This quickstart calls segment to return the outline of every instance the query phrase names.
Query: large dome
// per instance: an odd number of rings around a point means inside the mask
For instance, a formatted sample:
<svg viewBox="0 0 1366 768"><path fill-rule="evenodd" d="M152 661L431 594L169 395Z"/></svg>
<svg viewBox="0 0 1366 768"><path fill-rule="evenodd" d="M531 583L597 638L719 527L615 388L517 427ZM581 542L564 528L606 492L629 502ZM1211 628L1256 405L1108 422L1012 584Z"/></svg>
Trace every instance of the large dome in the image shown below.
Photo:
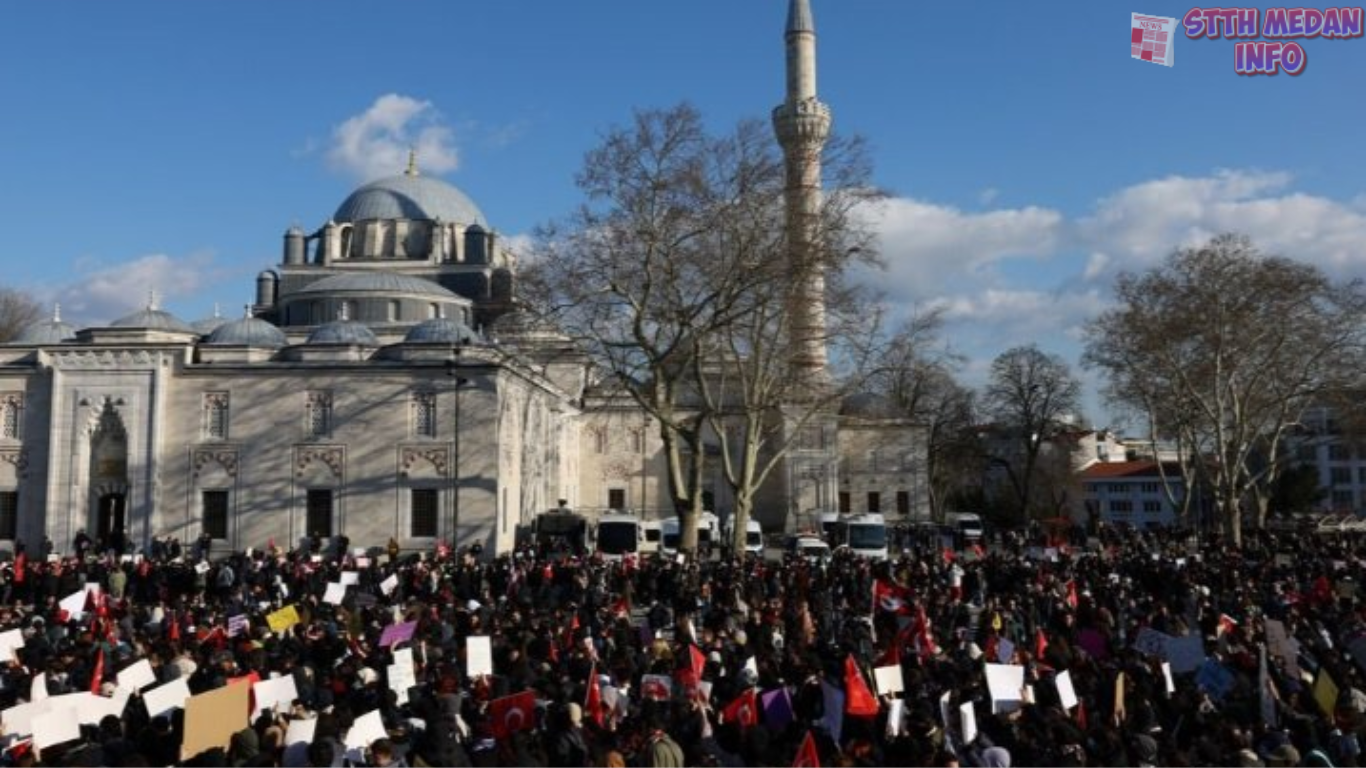
<svg viewBox="0 0 1366 768"><path fill-rule="evenodd" d="M354 191L339 207L333 217L335 222L357 222L376 219L440 220L444 222L468 226L474 224L487 228L487 223L478 207L462 192L453 186L438 179L417 175L403 174L367 183Z"/></svg>
<svg viewBox="0 0 1366 768"><path fill-rule="evenodd" d="M56 318L36 322L26 327L12 340L12 344L29 344L34 345L55 344L76 338L76 328Z"/></svg>
<svg viewBox="0 0 1366 768"><path fill-rule="evenodd" d="M313 282L296 291L296 295L309 294L374 293L389 295L396 294L405 294L455 299L461 298L444 287L430 280L412 276L389 272L374 272L369 271L334 275Z"/></svg>

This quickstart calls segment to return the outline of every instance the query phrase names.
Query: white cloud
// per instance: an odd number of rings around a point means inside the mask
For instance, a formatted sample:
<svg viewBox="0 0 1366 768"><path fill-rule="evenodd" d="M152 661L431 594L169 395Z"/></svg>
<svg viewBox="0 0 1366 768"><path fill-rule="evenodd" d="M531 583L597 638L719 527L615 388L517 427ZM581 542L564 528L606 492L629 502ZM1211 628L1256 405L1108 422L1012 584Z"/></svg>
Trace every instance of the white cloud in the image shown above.
<svg viewBox="0 0 1366 768"><path fill-rule="evenodd" d="M326 159L332 168L364 181L397 174L406 168L409 150L416 150L419 170L437 174L453 171L459 164L452 129L444 123L432 103L393 93L381 96L361 114L350 117L334 128Z"/></svg>
<svg viewBox="0 0 1366 768"><path fill-rule="evenodd" d="M965 280L977 280L990 271L993 265L1008 257L1023 257L1051 253L1056 247L1063 219L1059 212L1041 207L996 210L979 213L967 213L954 208L911 199L899 198L882 203L875 215L876 226L880 232L882 253L890 274L878 276L878 281L893 299L926 298Z"/></svg>
<svg viewBox="0 0 1366 768"><path fill-rule="evenodd" d="M994 187L987 187L978 193L978 201L983 205L989 205L997 199L1000 193L998 189Z"/></svg>
<svg viewBox="0 0 1366 768"><path fill-rule="evenodd" d="M152 290L156 293L158 306L166 308L173 303L191 298L216 284L219 273L211 253L204 251L181 257L159 254L144 255L125 262L113 264L86 259L77 262L75 279L68 283L48 287L35 291L45 303L60 302L63 319L79 327L107 323L147 306ZM182 317L186 321L197 319Z"/></svg>
<svg viewBox="0 0 1366 768"><path fill-rule="evenodd" d="M968 358L963 380L979 386L992 358L1012 346L1033 343L1070 361L1076 373L1082 333L1087 323L1107 307L1112 280L1120 270L1142 271L1159 263L1176 248L1196 244L1226 230L1247 234L1264 250L1317 265L1335 279L1366 277L1366 194L1338 200L1294 190L1292 176L1285 172L1231 169L1194 177L1175 175L1127 186L1095 201L1089 209L1070 216L1047 206L1028 206L969 212L923 200L900 198L884 202L875 221L887 270L867 278L893 305L894 318L898 306L935 306L945 311L945 339ZM989 189L981 195L984 205L996 199Z"/></svg>

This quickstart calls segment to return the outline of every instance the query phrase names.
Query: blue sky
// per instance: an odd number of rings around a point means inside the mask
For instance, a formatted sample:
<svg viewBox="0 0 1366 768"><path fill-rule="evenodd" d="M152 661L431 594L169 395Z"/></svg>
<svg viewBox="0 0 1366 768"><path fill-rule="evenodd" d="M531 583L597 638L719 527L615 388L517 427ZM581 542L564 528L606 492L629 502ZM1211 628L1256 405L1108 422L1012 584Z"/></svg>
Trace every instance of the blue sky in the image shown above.
<svg viewBox="0 0 1366 768"><path fill-rule="evenodd" d="M782 99L784 0L694 0L672 3L623 0L361 3L198 3L129 1L116 3L32 2L9 6L0 34L0 194L5 283L62 303L64 318L81 324L108 321L145 303L148 288L157 287L164 306L189 321L210 315L216 302L231 316L252 299L254 274L279 261L281 235L292 222L314 229L367 176L398 171L407 145L418 144L423 167L469 193L496 229L514 237L567 212L579 200L572 176L607 127L628 121L633 109L693 102L718 129L766 113ZM1366 149L1363 145L1366 40L1304 40L1308 67L1301 76L1241 77L1234 72L1234 41L1177 39L1175 68L1130 60L1126 44L1132 11L1179 18L1192 6L1151 0L1134 7L1092 2L931 4L904 0L814 0L821 96L834 110L836 130L869 139L878 181L896 196L878 215L888 272L876 278L894 307L941 306L948 312L947 341L970 358L963 377L976 384L994 355L1030 341L1077 364L1079 330L1104 307L1117 269L1145 269L1176 247L1230 228L1250 234L1265 248L1319 264L1338 278L1366 276ZM1086 416L1103 426L1107 417L1092 396Z"/></svg>

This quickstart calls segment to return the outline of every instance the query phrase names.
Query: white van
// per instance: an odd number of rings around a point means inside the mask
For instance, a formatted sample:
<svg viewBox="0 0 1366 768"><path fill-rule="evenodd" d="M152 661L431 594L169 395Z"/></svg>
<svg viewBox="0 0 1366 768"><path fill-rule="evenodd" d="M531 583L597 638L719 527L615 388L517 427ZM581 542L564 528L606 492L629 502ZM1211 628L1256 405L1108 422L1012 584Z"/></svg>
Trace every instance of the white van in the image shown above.
<svg viewBox="0 0 1366 768"><path fill-rule="evenodd" d="M659 554L661 545L662 531L662 521L658 520L648 520L642 522L643 539L640 548L641 555L654 555Z"/></svg>
<svg viewBox="0 0 1366 768"><path fill-rule="evenodd" d="M744 550L747 555L762 556L764 547L764 543L762 526L755 520L751 518L746 522L746 529ZM733 546L734 538L729 525L723 534L723 547L728 550ZM733 517L731 522L733 526Z"/></svg>
<svg viewBox="0 0 1366 768"><path fill-rule="evenodd" d="M659 554L666 557L672 557L677 554L681 535L678 517L671 517L660 521L660 542L658 550ZM719 518L711 512L703 512L698 523L697 541L699 549L712 549L717 545L720 534L719 527Z"/></svg>
<svg viewBox="0 0 1366 768"><path fill-rule="evenodd" d="M640 520L630 513L608 513L598 518L594 537L595 551L608 560L616 560L639 554L643 540L643 532Z"/></svg>

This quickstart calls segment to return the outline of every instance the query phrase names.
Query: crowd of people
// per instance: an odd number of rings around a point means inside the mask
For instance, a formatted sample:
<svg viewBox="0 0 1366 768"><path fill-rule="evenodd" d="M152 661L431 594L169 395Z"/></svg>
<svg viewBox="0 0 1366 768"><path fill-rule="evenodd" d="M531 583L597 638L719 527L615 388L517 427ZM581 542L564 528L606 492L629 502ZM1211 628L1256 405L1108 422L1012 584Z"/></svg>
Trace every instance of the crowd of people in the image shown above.
<svg viewBox="0 0 1366 768"><path fill-rule="evenodd" d="M148 659L159 684L183 679L195 695L241 680L293 679L298 698L263 710L223 746L183 755L184 711L149 713L139 694L75 739L38 750L23 728L4 722L4 765L161 765L306 766L374 765L753 766L776 765L1356 765L1366 724L1366 623L1358 593L1366 563L1366 542L1349 536L1295 536L1252 531L1241 545L1161 531L1104 534L1085 543L1052 545L1018 536L963 549L922 540L883 563L837 554L827 560L716 557L704 562L545 556L530 549L499 557L439 547L429 552L269 546L225 556L206 547L164 547L131 556L84 546L69 554L21 552L0 568L0 634L19 628L24 641L0 672L0 708L7 712L36 697L84 690L117 697L120 671ZM1186 669L1151 639L1198 637L1199 665ZM359 746L347 739L355 723L377 712L384 734ZM1004 692L987 682L990 670L1018 673L1021 690ZM62 604L89 584L100 585L76 618ZM292 722L315 720L308 743L289 743ZM411 659L411 678L391 679L399 654ZM290 605L297 619L282 627L267 619ZM394 643L385 630L411 622L412 635Z"/></svg>

